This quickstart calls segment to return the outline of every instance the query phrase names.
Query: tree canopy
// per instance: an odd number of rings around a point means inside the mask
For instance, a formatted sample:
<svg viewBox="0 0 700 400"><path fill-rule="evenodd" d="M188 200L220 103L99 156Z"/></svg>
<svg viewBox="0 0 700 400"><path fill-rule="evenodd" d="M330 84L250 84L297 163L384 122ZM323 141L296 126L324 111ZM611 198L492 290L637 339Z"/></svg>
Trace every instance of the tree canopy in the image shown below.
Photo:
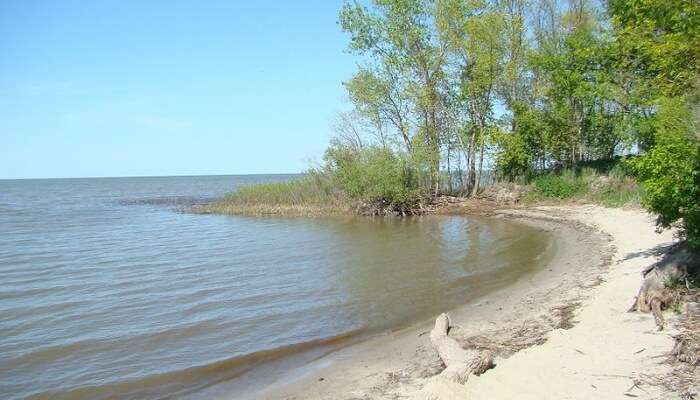
<svg viewBox="0 0 700 400"><path fill-rule="evenodd" d="M550 171L577 167L582 163L622 158L647 189L643 204L658 214L661 227L681 220L692 245L700 246L698 119L700 31L700 4L695 0L610 0L604 3L590 0L374 0L365 5L355 1L347 1L340 12L339 25L349 36L348 50L358 57L358 71L344 83L354 111L344 125L364 127L350 130L363 135L340 135L326 155L328 163L339 176L356 177L345 182L363 193L382 193L382 199L395 194L401 203L414 194L432 195L448 191L470 196L478 193L485 175L505 180L532 177ZM341 164L350 170L362 165L372 171L343 174ZM388 191L375 190L383 181L388 185ZM380 179L382 169L389 176L385 182ZM403 181L407 190L397 190Z"/></svg>

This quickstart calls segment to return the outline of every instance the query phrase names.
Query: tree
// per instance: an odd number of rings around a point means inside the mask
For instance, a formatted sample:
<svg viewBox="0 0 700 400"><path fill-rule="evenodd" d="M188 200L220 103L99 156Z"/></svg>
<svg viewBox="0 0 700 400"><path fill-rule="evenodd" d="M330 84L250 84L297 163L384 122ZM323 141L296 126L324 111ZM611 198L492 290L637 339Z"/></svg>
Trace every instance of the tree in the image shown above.
<svg viewBox="0 0 700 400"><path fill-rule="evenodd" d="M667 227L679 220L691 248L700 251L700 138L698 132L699 109L700 37L700 3L693 0L640 0L628 1L612 0L609 5L615 34L616 66L624 75L635 93L642 94L633 98L637 102L626 110L635 114L643 129L637 134L644 135L643 155L632 162L646 190L643 202L649 210L659 215L658 222L661 227Z"/></svg>
<svg viewBox="0 0 700 400"><path fill-rule="evenodd" d="M446 47L452 53L459 76L459 95L461 102L465 105L469 118L468 125L461 130L467 133L466 157L469 163L469 186L472 196L478 191L483 164L487 134L491 129L494 122L493 111L498 83L503 74L504 66L503 60L504 52L505 20L503 15L495 5L485 1L442 0L437 2L437 28ZM478 153L478 171L476 167L477 153Z"/></svg>
<svg viewBox="0 0 700 400"><path fill-rule="evenodd" d="M350 34L350 50L370 58L369 63L372 67L360 71L348 85L351 95L362 104L372 104L391 105L392 100L405 99L407 108L411 115L412 131L407 119L392 122L411 151L427 164L433 193L437 195L440 185L440 112L442 97L439 91L443 77L442 54L436 44L431 27L431 3L426 0L374 0L372 11L357 3L346 3L340 14L341 28ZM404 102L395 106L374 108L388 110L395 116L399 113L391 109L404 109Z"/></svg>

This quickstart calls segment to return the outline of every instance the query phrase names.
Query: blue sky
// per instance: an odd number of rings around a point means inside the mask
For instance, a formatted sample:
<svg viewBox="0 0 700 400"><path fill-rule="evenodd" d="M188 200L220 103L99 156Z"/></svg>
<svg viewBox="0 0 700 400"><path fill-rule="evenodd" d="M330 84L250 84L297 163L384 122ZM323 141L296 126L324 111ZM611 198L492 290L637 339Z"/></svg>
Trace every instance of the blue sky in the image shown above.
<svg viewBox="0 0 700 400"><path fill-rule="evenodd" d="M348 108L341 82L351 76L356 60L344 52L347 41L336 22L342 0L253 2L249 1L0 1L0 178L226 174L299 172L320 158L331 134L330 124L336 112Z"/></svg>

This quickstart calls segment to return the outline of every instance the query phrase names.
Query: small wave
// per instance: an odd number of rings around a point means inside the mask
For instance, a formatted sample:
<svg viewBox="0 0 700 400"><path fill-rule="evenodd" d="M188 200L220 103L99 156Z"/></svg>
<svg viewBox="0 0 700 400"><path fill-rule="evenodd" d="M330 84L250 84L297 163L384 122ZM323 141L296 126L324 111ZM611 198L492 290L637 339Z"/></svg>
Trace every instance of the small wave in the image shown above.
<svg viewBox="0 0 700 400"><path fill-rule="evenodd" d="M212 197L204 197L182 196L160 196L156 197L150 197L127 199L120 200L118 203L121 205L144 205L167 206L185 207L208 204L218 198Z"/></svg>
<svg viewBox="0 0 700 400"><path fill-rule="evenodd" d="M141 378L110 383L103 385L95 385L76 388L65 391L54 391L38 393L27 398L36 400L53 399L105 399L117 397L121 399L162 399L182 396L196 392L205 388L237 377L247 372L257 365L316 348L330 347L337 348L354 338L358 338L362 332L358 330L328 338L309 341L256 352L241 356L225 359L204 365L196 366L180 370L151 375Z"/></svg>

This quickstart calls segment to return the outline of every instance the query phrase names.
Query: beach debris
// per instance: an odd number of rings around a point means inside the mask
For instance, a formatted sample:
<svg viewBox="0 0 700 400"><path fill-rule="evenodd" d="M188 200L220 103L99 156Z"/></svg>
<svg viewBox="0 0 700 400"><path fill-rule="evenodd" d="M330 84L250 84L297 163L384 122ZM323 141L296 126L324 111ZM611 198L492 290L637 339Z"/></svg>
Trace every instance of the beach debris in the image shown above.
<svg viewBox="0 0 700 400"><path fill-rule="evenodd" d="M437 400L443 398L450 398L448 394L459 393L462 389L463 385L471 375L479 375L494 366L493 361L494 355L490 350L482 351L463 348L459 342L449 336L450 324L449 314L443 313L436 318L435 326L430 333L430 339L432 344L446 368L429 382L419 394L419 398L427 400Z"/></svg>
<svg viewBox="0 0 700 400"><path fill-rule="evenodd" d="M444 313L437 317L435 325L430 334L430 339L440 358L447 368L440 375L458 383L463 384L471 374L478 375L493 367L493 353L489 351L468 350L463 348L454 338L448 336L450 325L450 320L448 314Z"/></svg>
<svg viewBox="0 0 700 400"><path fill-rule="evenodd" d="M682 244L673 247L668 252L659 262L655 263L644 269L642 273L643 281L634 304L629 311L652 312L658 330L663 330L665 322L662 311L680 302L678 289L682 286L688 286L687 279L689 271L697 268L700 261L696 254L691 253Z"/></svg>
<svg viewBox="0 0 700 400"><path fill-rule="evenodd" d="M697 286L700 269L700 257L696 254L690 253L682 242L670 248L661 249L667 252L660 261L646 268L643 273L644 280L634 305L630 311L653 312L658 328L663 328L664 319L660 312L665 308L673 308L679 316L675 321L677 333L673 335L674 345L670 352L652 358L665 357L668 364L672 367L670 372L661 376L643 375L645 385L660 387L670 392L678 393L682 400L699 399L700 389L700 321L700 290Z"/></svg>

